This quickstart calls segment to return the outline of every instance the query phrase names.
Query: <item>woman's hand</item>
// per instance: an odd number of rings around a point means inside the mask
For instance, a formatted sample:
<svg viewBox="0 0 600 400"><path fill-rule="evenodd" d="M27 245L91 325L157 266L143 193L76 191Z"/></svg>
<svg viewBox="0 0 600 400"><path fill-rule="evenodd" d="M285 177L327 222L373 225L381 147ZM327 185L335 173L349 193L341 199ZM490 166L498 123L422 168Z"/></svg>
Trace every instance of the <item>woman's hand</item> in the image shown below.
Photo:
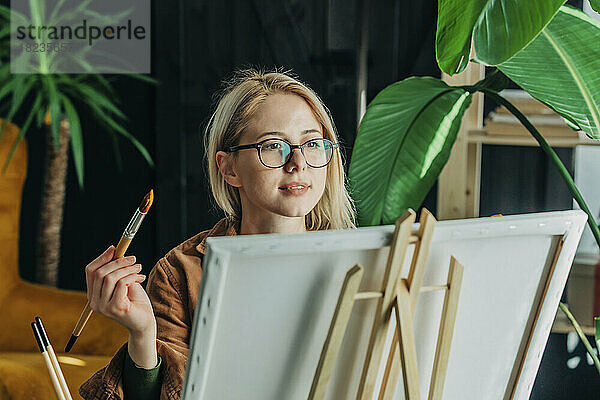
<svg viewBox="0 0 600 400"><path fill-rule="evenodd" d="M135 264L135 256L128 256L112 261L115 250L114 246L110 246L106 251L86 266L87 297L92 310L102 314L116 321L128 329L131 335L148 338L156 334L156 322L151 303L146 292L140 284L147 277L139 274L142 268L140 264Z"/></svg>

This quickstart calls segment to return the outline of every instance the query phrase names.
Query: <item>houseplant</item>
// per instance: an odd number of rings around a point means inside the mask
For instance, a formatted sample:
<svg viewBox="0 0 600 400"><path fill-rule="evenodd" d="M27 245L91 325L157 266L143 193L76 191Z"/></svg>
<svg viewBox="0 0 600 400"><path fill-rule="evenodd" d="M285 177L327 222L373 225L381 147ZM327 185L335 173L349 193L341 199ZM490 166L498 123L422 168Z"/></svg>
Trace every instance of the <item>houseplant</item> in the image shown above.
<svg viewBox="0 0 600 400"><path fill-rule="evenodd" d="M495 67L533 96L560 114L569 125L595 139L600 138L600 82L595 78L600 66L600 48L596 45L600 32L600 25L582 12L563 5L565 0L533 0L526 2L511 0L439 0L436 42L436 57L441 70L451 75L460 72L466 67L473 43L476 62ZM452 87L435 77L409 78L391 85L379 93L369 105L361 123L352 154L349 175L358 211L359 226L391 223L408 208L417 209L441 172L456 139L463 115L475 92L482 92L507 108L528 130L557 167L579 205L588 215L588 223L600 247L600 232L594 218L568 172L551 147L521 112L499 94L508 82L493 73L476 85ZM584 335L580 335L587 348L592 351ZM600 373L600 363L594 354L594 361Z"/></svg>
<svg viewBox="0 0 600 400"><path fill-rule="evenodd" d="M53 286L57 285L62 219L65 196L65 181L70 147L80 188L84 187L84 154L83 145L84 133L81 128L79 113L85 109L111 136L118 147L117 135L122 135L136 147L151 166L153 162L146 148L122 126L125 116L114 103L115 93L107 79L101 75L92 73L75 75L56 72L61 58L55 53L23 53L17 58L9 61L11 28L10 17L22 20L22 25L27 26L29 18L0 5L0 115L3 121L0 127L0 136L3 131L4 121L11 121L20 126L20 134L13 145L3 169L7 166L18 144L27 135L34 121L39 129L43 124L47 135L46 159L40 220L36 269L38 282ZM69 12L59 11L62 2L58 2L47 21L47 25L57 25L70 15L75 16L88 11L85 7L91 1L85 0ZM29 1L32 21L45 21L42 0ZM91 69L85 58L85 50L70 56L70 60L86 68ZM11 74L11 64L27 68L28 73ZM95 23L94 18L111 18L92 14L88 16L90 23ZM139 75L131 75L136 78L152 82L152 79Z"/></svg>

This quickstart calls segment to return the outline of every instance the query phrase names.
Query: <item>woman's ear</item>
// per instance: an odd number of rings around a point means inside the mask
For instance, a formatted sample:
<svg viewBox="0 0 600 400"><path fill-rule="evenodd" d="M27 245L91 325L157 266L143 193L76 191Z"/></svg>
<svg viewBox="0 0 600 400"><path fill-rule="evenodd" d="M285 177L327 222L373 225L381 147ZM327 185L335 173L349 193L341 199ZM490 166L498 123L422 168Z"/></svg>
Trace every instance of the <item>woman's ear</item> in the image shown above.
<svg viewBox="0 0 600 400"><path fill-rule="evenodd" d="M242 185L241 180L239 176L235 171L234 158L232 154L229 154L223 151L218 151L216 154L216 162L218 167L221 174L224 178L227 183L234 187L241 187Z"/></svg>

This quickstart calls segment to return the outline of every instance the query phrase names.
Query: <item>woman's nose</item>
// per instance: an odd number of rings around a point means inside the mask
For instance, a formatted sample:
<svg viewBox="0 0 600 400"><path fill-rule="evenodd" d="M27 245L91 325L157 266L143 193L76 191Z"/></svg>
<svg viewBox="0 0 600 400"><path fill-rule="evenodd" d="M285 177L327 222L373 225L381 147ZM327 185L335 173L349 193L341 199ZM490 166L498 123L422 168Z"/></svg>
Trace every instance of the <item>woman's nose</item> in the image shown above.
<svg viewBox="0 0 600 400"><path fill-rule="evenodd" d="M297 149L292 149L292 154L291 152L290 158L284 167L289 172L293 172L295 168L297 171L301 171L305 169L307 164L303 154L300 148L295 148Z"/></svg>

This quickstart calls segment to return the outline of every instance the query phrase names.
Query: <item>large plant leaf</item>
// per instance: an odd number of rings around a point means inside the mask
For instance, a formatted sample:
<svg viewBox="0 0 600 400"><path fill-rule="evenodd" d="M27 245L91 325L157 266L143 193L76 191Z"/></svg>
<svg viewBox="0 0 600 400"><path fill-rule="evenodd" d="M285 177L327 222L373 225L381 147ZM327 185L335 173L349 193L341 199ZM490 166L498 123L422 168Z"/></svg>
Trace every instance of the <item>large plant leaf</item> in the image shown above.
<svg viewBox="0 0 600 400"><path fill-rule="evenodd" d="M489 65L494 65L506 61L536 37L552 18L565 0L438 0L438 15L436 37L436 56L440 69L448 74L452 75L461 71L465 68L469 60L472 38L474 43L477 59Z"/></svg>
<svg viewBox="0 0 600 400"><path fill-rule="evenodd" d="M438 79L427 78L410 78L392 85L381 91L369 106L360 126L351 159L349 177L354 199L357 205L359 225L364 226L391 223L408 208L418 208L447 161L465 110L472 96L463 89L450 87Z"/></svg>
<svg viewBox="0 0 600 400"><path fill-rule="evenodd" d="M580 11L564 6L550 23L534 41L508 61L499 65L498 68L511 79L532 95L578 126L591 138L600 138L600 80L597 75L600 70L600 24Z"/></svg>
<svg viewBox="0 0 600 400"><path fill-rule="evenodd" d="M496 68L491 72L487 74L484 79L476 83L473 87L474 89L479 90L483 88L498 93L510 86L510 80Z"/></svg>

